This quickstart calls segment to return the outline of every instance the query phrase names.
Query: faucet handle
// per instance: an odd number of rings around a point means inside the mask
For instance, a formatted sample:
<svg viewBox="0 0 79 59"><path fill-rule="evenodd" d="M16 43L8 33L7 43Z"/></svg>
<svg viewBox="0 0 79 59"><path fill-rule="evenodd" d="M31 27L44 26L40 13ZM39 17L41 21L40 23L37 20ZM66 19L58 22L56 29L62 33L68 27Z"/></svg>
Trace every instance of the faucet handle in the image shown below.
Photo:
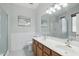
<svg viewBox="0 0 79 59"><path fill-rule="evenodd" d="M65 44L69 44L70 42L68 39L65 43Z"/></svg>
<svg viewBox="0 0 79 59"><path fill-rule="evenodd" d="M71 41L69 40L68 38L67 42Z"/></svg>

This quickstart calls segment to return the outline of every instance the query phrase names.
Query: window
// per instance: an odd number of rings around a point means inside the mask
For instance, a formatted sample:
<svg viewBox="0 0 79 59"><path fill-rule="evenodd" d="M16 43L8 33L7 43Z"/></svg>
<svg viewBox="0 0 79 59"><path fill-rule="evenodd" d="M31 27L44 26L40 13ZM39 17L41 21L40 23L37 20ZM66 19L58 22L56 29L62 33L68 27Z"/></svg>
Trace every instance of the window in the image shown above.
<svg viewBox="0 0 79 59"><path fill-rule="evenodd" d="M72 32L76 32L76 14L74 15L72 15Z"/></svg>
<svg viewBox="0 0 79 59"><path fill-rule="evenodd" d="M67 22L64 16L62 19L61 17L62 23L62 33L66 33L67 31Z"/></svg>

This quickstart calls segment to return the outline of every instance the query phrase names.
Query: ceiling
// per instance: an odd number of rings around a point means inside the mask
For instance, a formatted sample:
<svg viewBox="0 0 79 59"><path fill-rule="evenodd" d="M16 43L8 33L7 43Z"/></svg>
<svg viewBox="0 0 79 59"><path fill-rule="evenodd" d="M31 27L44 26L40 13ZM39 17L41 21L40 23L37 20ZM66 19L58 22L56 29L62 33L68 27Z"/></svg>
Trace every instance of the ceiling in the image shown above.
<svg viewBox="0 0 79 59"><path fill-rule="evenodd" d="M36 9L39 5L39 3L14 3L17 5L30 8L32 9Z"/></svg>

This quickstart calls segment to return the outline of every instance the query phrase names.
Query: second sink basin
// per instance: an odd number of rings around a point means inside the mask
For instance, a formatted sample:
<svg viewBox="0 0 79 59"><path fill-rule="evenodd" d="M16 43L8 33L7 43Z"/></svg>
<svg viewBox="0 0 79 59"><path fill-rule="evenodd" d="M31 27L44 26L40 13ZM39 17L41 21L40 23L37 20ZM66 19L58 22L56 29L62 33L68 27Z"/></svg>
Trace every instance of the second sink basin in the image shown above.
<svg viewBox="0 0 79 59"><path fill-rule="evenodd" d="M73 50L76 48L72 47L72 48L65 45L57 45L56 47L60 52L61 50L61 53L69 55L73 54L71 55L76 55L77 53L77 52Z"/></svg>

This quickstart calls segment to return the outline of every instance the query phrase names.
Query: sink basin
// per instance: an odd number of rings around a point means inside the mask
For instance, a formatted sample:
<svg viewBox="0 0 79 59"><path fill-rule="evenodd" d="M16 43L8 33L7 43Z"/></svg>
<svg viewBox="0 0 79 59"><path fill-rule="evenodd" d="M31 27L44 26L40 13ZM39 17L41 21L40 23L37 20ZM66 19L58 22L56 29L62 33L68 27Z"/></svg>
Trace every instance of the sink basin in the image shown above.
<svg viewBox="0 0 79 59"><path fill-rule="evenodd" d="M75 49L73 46L72 48L64 45L57 45L56 47L61 53L69 55L74 55L78 54L79 56L79 53L73 49Z"/></svg>
<svg viewBox="0 0 79 59"><path fill-rule="evenodd" d="M56 45L57 48L61 48L65 50L67 49L71 49L71 48L65 45Z"/></svg>
<svg viewBox="0 0 79 59"><path fill-rule="evenodd" d="M67 54L69 52L66 50L70 50L72 49L64 45L57 45L56 48L60 51Z"/></svg>

